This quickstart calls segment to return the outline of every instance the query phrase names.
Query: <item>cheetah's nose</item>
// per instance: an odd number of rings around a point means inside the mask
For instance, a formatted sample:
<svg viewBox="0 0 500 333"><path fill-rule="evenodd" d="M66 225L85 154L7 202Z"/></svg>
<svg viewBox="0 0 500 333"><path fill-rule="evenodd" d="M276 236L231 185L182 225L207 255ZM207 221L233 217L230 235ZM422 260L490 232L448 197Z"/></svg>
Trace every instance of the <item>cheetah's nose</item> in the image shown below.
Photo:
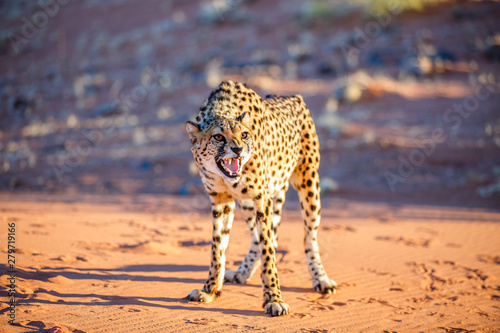
<svg viewBox="0 0 500 333"><path fill-rule="evenodd" d="M235 154L239 156L241 153L243 149L243 147L239 147L235 146L237 147L231 147L231 149Z"/></svg>

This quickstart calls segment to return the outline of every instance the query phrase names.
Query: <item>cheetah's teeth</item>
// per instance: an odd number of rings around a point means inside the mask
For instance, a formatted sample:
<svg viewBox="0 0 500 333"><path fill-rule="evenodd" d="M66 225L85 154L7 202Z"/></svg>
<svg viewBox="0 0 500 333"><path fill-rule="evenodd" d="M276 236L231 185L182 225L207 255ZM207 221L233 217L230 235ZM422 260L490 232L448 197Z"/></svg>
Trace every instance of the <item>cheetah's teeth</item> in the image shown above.
<svg viewBox="0 0 500 333"><path fill-rule="evenodd" d="M240 160L237 158L226 158L228 159L223 159L223 163L222 163L225 170L232 175L237 175L239 171L240 167Z"/></svg>

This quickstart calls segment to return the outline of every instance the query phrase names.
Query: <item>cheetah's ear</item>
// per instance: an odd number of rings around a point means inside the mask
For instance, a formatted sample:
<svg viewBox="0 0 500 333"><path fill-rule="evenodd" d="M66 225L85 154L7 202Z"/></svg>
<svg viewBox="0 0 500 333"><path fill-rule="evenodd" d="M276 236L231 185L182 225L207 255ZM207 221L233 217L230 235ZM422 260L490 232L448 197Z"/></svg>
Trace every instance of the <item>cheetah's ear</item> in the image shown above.
<svg viewBox="0 0 500 333"><path fill-rule="evenodd" d="M247 112L242 113L238 118L237 116L236 120L239 122L243 122L242 121L244 118Z"/></svg>
<svg viewBox="0 0 500 333"><path fill-rule="evenodd" d="M201 130L201 129L198 124L196 124L190 121L187 121L186 124L185 128L187 133L189 136L192 143L192 144L196 143L198 134Z"/></svg>

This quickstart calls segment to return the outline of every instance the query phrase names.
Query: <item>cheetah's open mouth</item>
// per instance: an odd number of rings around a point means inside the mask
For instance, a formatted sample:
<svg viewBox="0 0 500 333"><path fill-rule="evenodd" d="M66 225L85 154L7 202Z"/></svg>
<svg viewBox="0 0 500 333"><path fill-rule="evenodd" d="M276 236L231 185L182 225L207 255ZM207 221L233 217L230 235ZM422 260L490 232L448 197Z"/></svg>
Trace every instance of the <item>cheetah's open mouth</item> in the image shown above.
<svg viewBox="0 0 500 333"><path fill-rule="evenodd" d="M227 177L234 178L238 176L240 170L241 162L241 158L223 158L216 161L218 166L221 170Z"/></svg>

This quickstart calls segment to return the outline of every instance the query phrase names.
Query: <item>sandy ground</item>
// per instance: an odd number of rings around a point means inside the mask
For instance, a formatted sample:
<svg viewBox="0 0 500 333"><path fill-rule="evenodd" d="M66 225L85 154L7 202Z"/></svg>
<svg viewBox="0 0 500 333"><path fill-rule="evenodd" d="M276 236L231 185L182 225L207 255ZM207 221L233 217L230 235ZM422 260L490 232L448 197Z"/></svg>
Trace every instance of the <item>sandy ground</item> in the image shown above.
<svg viewBox="0 0 500 333"><path fill-rule="evenodd" d="M225 284L222 296L215 303L201 304L186 302L185 297L192 289L201 287L208 272L211 225L208 211L202 197L148 196L53 196L0 194L2 261L2 293L5 297L7 262L7 223L15 222L17 286L16 319L18 326L6 327L8 307L2 302L0 332L44 332L57 325L65 332L143 332L190 331L343 332L494 332L500 330L500 265L500 213L486 209L362 202L343 199L329 199L324 202L322 226L319 238L323 261L330 276L339 283L337 295L319 295L312 290L302 247L302 224L297 202L288 201L280 233L278 264L283 295L291 307L291 315L275 318L264 315L259 277L255 276L245 285ZM246 253L249 242L246 227L237 215L231 236L227 259L228 269L236 268Z"/></svg>

